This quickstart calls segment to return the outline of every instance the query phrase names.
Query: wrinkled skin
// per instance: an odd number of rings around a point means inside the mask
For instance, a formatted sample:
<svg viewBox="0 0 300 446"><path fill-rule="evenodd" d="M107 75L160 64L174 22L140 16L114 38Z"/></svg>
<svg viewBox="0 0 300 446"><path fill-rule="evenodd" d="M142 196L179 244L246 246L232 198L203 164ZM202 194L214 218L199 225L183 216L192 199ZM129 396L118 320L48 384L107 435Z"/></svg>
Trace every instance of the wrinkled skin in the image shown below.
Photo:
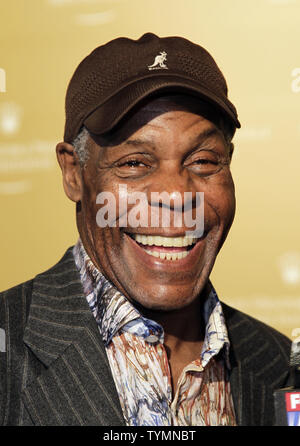
<svg viewBox="0 0 300 446"><path fill-rule="evenodd" d="M165 330L175 336L177 345L180 339L195 342L195 348L199 348L199 343L203 336L200 321L199 303L205 298L208 279L218 253L225 239L233 221L235 210L234 186L230 170L230 164L233 146L228 145L219 129L194 108L164 98L151 100L141 107L110 135L90 138L88 143L89 157L86 165L81 169L71 144L58 143L57 152L63 175L65 190L70 199L81 204L77 216L78 229L86 250L96 266L131 301L146 314L163 323ZM145 192L150 201L150 192L192 192L194 197L196 192L204 192L204 236L184 260L171 262L146 255L127 233L153 234L171 236L182 235L191 228L181 227L158 228L144 227L99 227L96 222L96 215L100 205L95 202L100 191L111 191L115 196L118 210L118 189L120 184L126 184L128 192ZM185 356L183 363L191 358Z"/></svg>

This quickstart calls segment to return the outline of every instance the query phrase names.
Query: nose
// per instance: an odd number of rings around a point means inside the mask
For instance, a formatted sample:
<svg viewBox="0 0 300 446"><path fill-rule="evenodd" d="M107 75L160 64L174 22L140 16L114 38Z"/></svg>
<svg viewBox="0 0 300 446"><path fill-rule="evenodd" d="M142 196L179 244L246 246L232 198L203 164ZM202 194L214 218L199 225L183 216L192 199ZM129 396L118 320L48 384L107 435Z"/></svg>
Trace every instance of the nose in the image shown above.
<svg viewBox="0 0 300 446"><path fill-rule="evenodd" d="M158 206L163 207L167 205L174 210L181 210L184 202L190 207L194 207L195 203L197 189L193 180L188 170L174 162L169 162L162 166L152 179L147 191L148 203L152 206ZM163 196L168 197L170 204L166 204L159 199ZM186 203L187 199L190 203Z"/></svg>
<svg viewBox="0 0 300 446"><path fill-rule="evenodd" d="M151 220L151 226L170 227L178 227L185 228L186 231L192 231L188 234L201 237L204 230L204 193L201 193L197 188L189 171L174 163L169 163L164 169L160 169L152 179L151 185L148 189L148 205L150 206Z"/></svg>

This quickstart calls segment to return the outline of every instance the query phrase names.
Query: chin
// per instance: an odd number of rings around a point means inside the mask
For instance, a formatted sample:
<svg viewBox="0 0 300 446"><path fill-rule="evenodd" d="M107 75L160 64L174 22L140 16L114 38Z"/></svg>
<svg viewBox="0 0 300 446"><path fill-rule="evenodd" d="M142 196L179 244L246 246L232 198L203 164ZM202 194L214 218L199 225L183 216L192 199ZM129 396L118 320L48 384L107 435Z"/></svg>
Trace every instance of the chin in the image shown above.
<svg viewBox="0 0 300 446"><path fill-rule="evenodd" d="M202 280L198 281L193 288L190 284L188 286L184 287L162 286L152 287L151 291L144 289L139 289L135 288L135 292L131 292L130 298L127 294L128 299L139 309L143 312L143 309L148 310L166 312L183 309L194 303L200 296L202 291L208 279L202 278Z"/></svg>

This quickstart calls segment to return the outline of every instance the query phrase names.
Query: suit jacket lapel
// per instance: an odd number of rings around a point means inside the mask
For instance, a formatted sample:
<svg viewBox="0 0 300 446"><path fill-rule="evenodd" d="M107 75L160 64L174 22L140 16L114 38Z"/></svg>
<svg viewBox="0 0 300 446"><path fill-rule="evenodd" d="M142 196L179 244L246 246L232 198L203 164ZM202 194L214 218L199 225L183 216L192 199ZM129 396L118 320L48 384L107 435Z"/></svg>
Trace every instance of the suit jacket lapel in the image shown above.
<svg viewBox="0 0 300 446"><path fill-rule="evenodd" d="M232 367L230 377L231 390L234 404L237 424L244 426L258 426L263 424L262 414L265 414L265 406L269 404L266 400L268 393L268 389L267 385L256 378L254 373L243 360L238 360L235 362L231 360ZM272 424L272 415L270 418L270 424Z"/></svg>
<svg viewBox="0 0 300 446"><path fill-rule="evenodd" d="M84 296L79 275L76 268L71 249L69 249L59 263L48 271L37 276L34 281L30 310L24 337L24 342L37 359L34 365L29 362L22 396L23 402L35 425L124 425L125 423L103 343L97 325ZM280 361L276 362L269 350L268 342L255 327L250 318L222 303L231 345L231 372L230 381L238 425L271 425L273 421L273 411L272 390L278 377L284 373ZM40 368L41 363L42 373L37 372Z"/></svg>
<svg viewBox="0 0 300 446"><path fill-rule="evenodd" d="M230 377L231 388L238 425L248 425L252 426L271 425L274 423L274 413L273 392L274 388L280 386L288 374L288 362L284 368L281 355L274 355L274 350L269 341L269 336L263 336L263 330L258 330L257 325L254 320L240 312L222 303L223 309L231 345L230 359L230 363L232 367Z"/></svg>
<svg viewBox="0 0 300 446"><path fill-rule="evenodd" d="M29 316L24 337L25 343L44 366L42 373L32 382L26 386L23 392L23 401L35 424L42 425L121 425L125 424L118 396L110 370L104 346L95 320L88 306L70 248L59 263L48 271L37 276L34 281L32 299Z"/></svg>

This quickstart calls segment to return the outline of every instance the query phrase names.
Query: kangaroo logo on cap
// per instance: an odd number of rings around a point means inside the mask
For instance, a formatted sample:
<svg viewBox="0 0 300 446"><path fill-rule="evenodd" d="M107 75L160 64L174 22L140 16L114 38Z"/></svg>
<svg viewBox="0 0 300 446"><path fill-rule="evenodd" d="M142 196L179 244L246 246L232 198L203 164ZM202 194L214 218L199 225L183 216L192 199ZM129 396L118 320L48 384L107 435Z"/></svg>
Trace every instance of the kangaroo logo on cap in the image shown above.
<svg viewBox="0 0 300 446"><path fill-rule="evenodd" d="M149 70L164 69L168 69L167 65L164 63L167 59L167 53L164 51L161 52L156 56L153 64L149 66L148 67Z"/></svg>

